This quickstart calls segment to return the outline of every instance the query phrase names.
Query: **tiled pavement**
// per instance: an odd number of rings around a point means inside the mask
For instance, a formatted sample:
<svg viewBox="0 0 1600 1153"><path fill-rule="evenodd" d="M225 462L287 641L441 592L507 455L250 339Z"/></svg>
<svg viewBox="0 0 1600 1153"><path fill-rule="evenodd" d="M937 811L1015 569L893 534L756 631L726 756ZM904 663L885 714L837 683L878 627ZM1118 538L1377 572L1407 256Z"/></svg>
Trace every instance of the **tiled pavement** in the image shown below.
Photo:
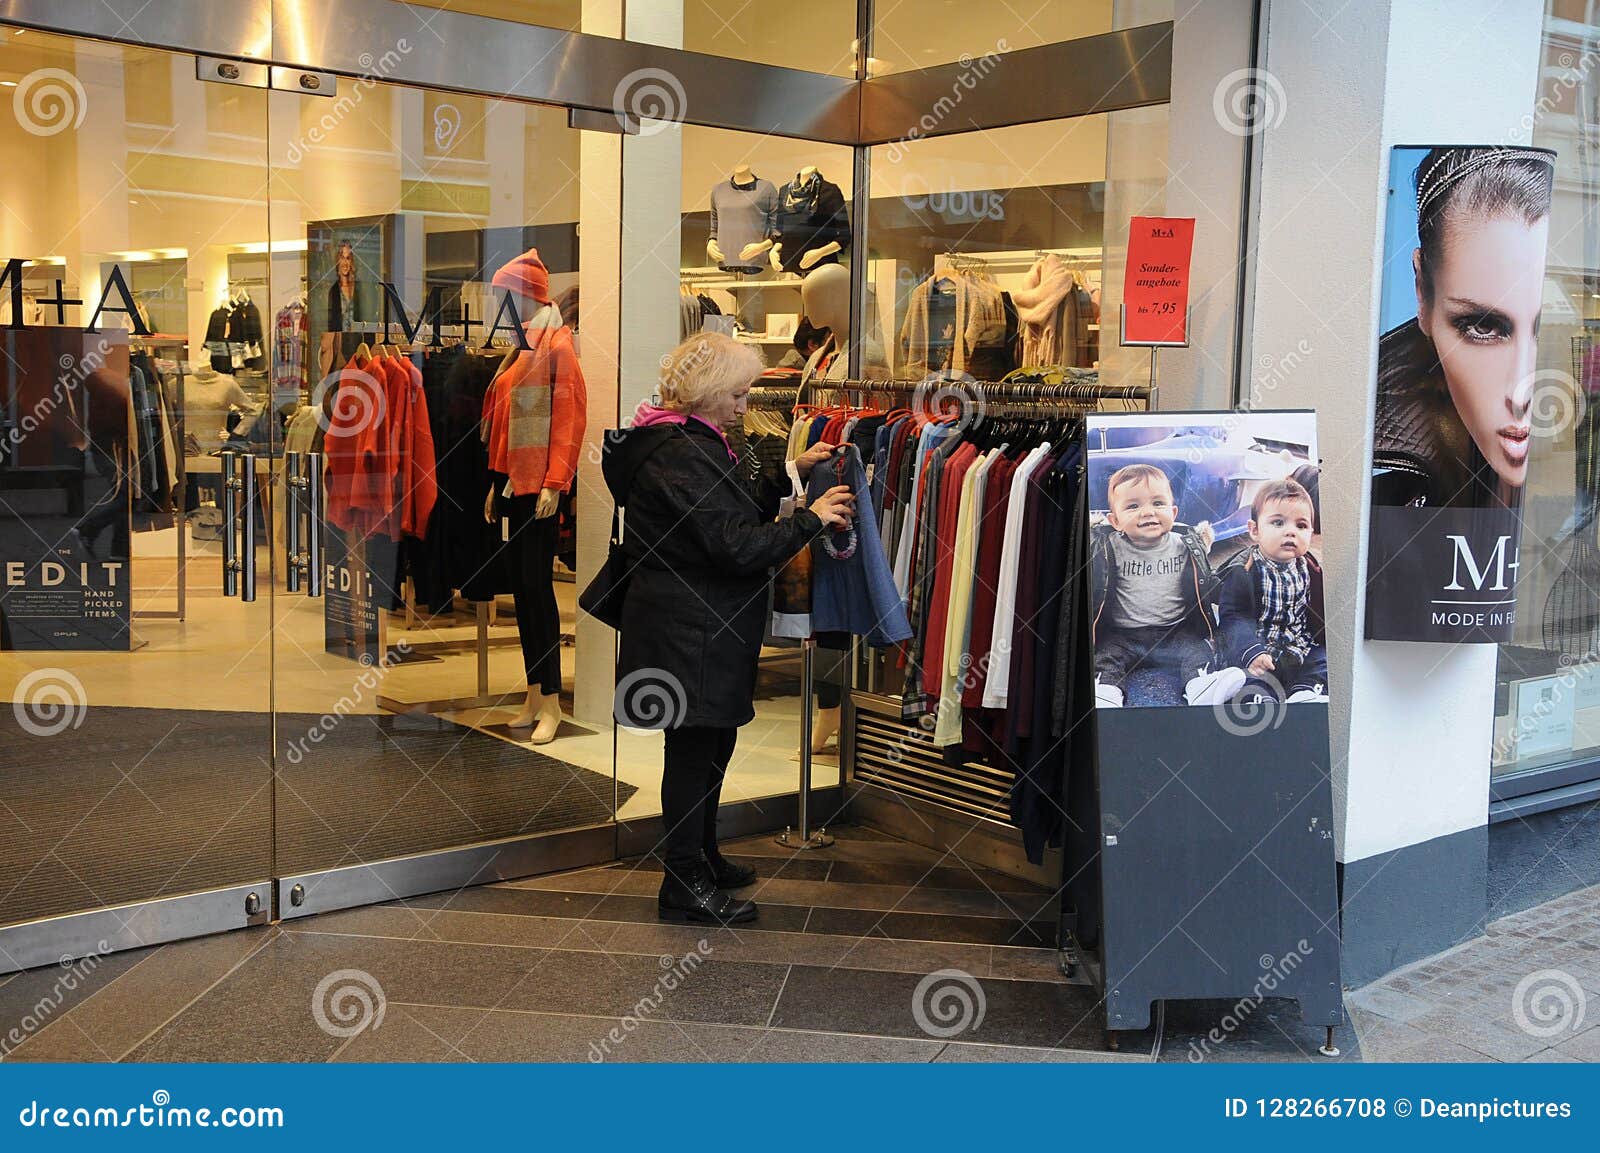
<svg viewBox="0 0 1600 1153"><path fill-rule="evenodd" d="M732 845L730 855L759 867L762 916L756 926L714 931L658 924L653 906L659 875L650 864L628 863L420 898L115 956L73 966L71 989L55 967L0 979L0 1049L14 1026L27 1038L9 1056L21 1060L449 1060L1150 1061L1158 1033L1122 1034L1118 1052L1107 1051L1103 1017L1091 987L1062 977L1052 948L1054 900L1042 889L864 829L843 829L836 847L795 856L763 836ZM1337 1033L1344 1059L1595 1059L1600 1035L1588 1018L1573 1036L1536 1037L1514 1024L1510 993L1528 972L1556 967L1593 997L1600 958L1596 893L1590 890L1496 923L1489 937L1349 996L1353 1026ZM1315 1060L1323 1031L1300 1025L1293 1004L1268 1001L1252 1009L1207 1060ZM1158 1059L1187 1061L1200 1038L1238 1005L1192 1001L1167 1006ZM366 1020L362 997L384 1006L378 1027L348 1028Z"/></svg>
<svg viewBox="0 0 1600 1153"><path fill-rule="evenodd" d="M1346 1006L1368 1061L1600 1061L1600 933L1600 886L1582 889L1490 923L1486 934L1453 950L1408 967L1346 996Z"/></svg>

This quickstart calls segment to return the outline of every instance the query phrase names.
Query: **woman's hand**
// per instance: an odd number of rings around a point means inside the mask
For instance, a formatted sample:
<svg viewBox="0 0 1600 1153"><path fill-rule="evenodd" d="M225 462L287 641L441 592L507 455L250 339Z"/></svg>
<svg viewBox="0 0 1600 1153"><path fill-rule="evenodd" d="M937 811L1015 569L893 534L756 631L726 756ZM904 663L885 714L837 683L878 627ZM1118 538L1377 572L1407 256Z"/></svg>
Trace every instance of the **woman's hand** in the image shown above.
<svg viewBox="0 0 1600 1153"><path fill-rule="evenodd" d="M855 497L848 486L840 485L829 489L809 506L810 510L819 517L826 528L840 530L849 528L854 516Z"/></svg>
<svg viewBox="0 0 1600 1153"><path fill-rule="evenodd" d="M808 449L795 460L798 473L803 480L807 478L815 466L826 461L837 446L824 442L820 442L814 446Z"/></svg>
<svg viewBox="0 0 1600 1153"><path fill-rule="evenodd" d="M495 511L495 491L492 484L488 491L484 507L484 518L487 523L492 525L496 522Z"/></svg>

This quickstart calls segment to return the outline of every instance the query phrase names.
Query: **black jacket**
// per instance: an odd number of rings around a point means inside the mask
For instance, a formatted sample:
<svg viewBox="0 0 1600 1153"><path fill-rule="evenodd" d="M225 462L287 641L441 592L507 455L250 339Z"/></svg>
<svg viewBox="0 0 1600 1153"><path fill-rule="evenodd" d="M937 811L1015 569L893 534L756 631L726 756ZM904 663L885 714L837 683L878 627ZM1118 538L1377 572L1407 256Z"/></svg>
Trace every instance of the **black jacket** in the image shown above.
<svg viewBox="0 0 1600 1153"><path fill-rule="evenodd" d="M782 245L781 262L784 271L802 273L799 261L806 251L836 242L846 250L852 239L847 208L841 189L815 173L808 181L791 180L780 189L774 227L774 240ZM838 262L839 254L831 254L812 267Z"/></svg>
<svg viewBox="0 0 1600 1153"><path fill-rule="evenodd" d="M1382 335L1380 342L1372 460L1372 504L1385 506L1490 507L1498 504L1496 475L1477 450L1452 401L1435 352L1413 319Z"/></svg>
<svg viewBox="0 0 1600 1153"><path fill-rule="evenodd" d="M1178 534L1188 551L1189 557L1185 570L1186 591L1192 591L1193 597L1187 600L1183 626L1203 636L1215 647L1217 638L1213 618L1218 582L1209 562L1207 548L1200 534L1195 528L1179 522L1174 524L1171 531ZM1090 616L1090 643L1095 643L1102 613L1113 592L1117 568L1111 553L1111 538L1116 531L1107 524L1100 524L1091 529L1090 558L1091 593Z"/></svg>
<svg viewBox="0 0 1600 1153"><path fill-rule="evenodd" d="M1246 549L1221 567L1218 574L1221 581L1218 597L1219 628L1223 658L1230 664L1244 668L1261 653L1271 653L1275 662L1281 662L1283 653L1271 651L1258 637L1258 626L1261 605L1258 585L1252 570L1261 560L1254 548ZM1325 645L1325 623L1323 615L1323 576L1318 559L1308 554L1309 584L1307 595L1307 623L1314 645Z"/></svg>
<svg viewBox="0 0 1600 1153"><path fill-rule="evenodd" d="M624 549L631 575L622 615L617 673L619 688L627 684L667 686L657 699L667 702L660 728L687 725L734 727L751 721L759 651L764 637L770 570L807 546L823 527L815 514L803 509L783 521L775 521L779 491L753 491L731 460L721 438L709 427L692 420L683 425L661 425L607 432L602 472L616 503L624 508Z"/></svg>

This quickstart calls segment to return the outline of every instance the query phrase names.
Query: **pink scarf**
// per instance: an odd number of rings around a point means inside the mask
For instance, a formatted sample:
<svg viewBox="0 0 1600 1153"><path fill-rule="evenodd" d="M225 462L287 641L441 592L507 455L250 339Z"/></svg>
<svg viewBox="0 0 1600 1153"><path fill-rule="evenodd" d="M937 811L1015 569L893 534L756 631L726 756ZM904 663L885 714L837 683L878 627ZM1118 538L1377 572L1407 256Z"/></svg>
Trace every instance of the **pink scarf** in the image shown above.
<svg viewBox="0 0 1600 1153"><path fill-rule="evenodd" d="M722 441L731 461L737 460L725 433L721 428L697 414L691 414L654 405L646 401L640 403L635 412L630 427L639 428L662 424L685 424L692 419L715 431Z"/></svg>

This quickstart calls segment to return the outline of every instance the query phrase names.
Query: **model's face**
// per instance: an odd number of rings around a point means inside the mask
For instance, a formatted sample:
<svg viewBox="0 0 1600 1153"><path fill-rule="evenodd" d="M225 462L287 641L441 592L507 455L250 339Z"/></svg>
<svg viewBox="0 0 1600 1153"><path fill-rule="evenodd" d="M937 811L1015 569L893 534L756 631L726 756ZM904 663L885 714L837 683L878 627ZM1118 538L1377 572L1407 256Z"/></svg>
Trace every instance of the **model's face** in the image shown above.
<svg viewBox="0 0 1600 1153"><path fill-rule="evenodd" d="M1252 541L1268 559L1281 564L1289 563L1309 552L1312 535L1312 510L1302 499L1270 501L1262 508L1259 520L1253 518L1249 523L1249 534Z"/></svg>
<svg viewBox="0 0 1600 1153"><path fill-rule="evenodd" d="M1177 516L1177 511L1169 485L1142 479L1118 485L1110 495L1111 508L1108 519L1113 528L1121 532L1137 545L1150 546L1159 543L1170 530Z"/></svg>
<svg viewBox="0 0 1600 1153"><path fill-rule="evenodd" d="M1441 268L1433 269L1433 301L1426 304L1419 299L1419 325L1437 350L1453 404L1477 447L1504 484L1519 489L1526 480L1530 429L1529 414L1543 285L1548 217L1531 226L1516 217L1448 221Z"/></svg>
<svg viewBox="0 0 1600 1153"><path fill-rule="evenodd" d="M343 247L338 253L336 265L338 275L342 280L354 276L355 264L352 251Z"/></svg>
<svg viewBox="0 0 1600 1153"><path fill-rule="evenodd" d="M721 394L713 398L704 406L696 411L696 415L721 428L728 428L742 421L746 411L750 385L745 384L728 393Z"/></svg>

